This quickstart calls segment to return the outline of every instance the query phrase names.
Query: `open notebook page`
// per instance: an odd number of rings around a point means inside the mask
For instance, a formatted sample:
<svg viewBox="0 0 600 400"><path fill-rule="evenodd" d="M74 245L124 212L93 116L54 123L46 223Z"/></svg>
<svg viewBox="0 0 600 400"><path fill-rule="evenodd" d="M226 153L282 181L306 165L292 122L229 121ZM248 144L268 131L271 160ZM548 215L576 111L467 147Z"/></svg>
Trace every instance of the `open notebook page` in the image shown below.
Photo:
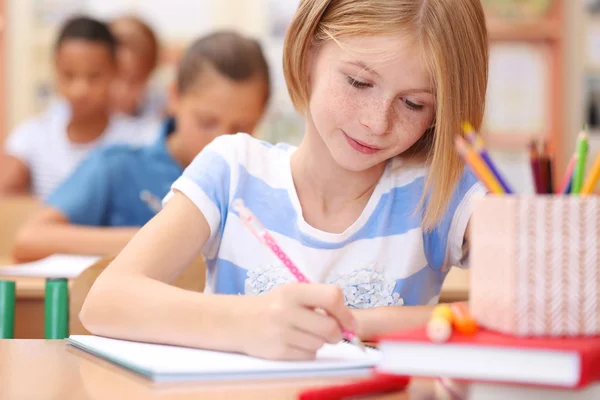
<svg viewBox="0 0 600 400"><path fill-rule="evenodd" d="M36 261L25 263L0 267L0 276L17 276L22 277L27 276L47 278L75 278L102 258L98 256L73 255L61 254L56 254Z"/></svg>
<svg viewBox="0 0 600 400"><path fill-rule="evenodd" d="M223 379L320 376L325 375L366 375L379 360L380 356L379 350L369 349L365 352L352 345L344 342L334 345L326 345L318 352L316 360L295 362L287 361L271 361L238 354L212 351L165 345L161 345L127 341L88 335L71 335L68 340L70 344L156 381L212 380Z"/></svg>

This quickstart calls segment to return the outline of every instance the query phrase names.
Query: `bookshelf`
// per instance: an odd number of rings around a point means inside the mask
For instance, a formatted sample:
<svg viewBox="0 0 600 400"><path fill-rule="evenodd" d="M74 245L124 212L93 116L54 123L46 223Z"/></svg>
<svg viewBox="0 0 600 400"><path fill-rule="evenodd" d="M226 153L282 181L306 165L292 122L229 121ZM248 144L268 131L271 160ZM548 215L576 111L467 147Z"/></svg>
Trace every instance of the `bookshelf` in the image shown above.
<svg viewBox="0 0 600 400"><path fill-rule="evenodd" d="M564 66L565 30L565 8L574 6L562 0L552 0L545 11L537 16L519 16L503 17L486 9L486 21L490 46L490 70L486 116L482 130L488 147L493 151L508 153L527 152L527 145L533 140L549 142L551 148L557 150L564 146L565 113L564 94L565 71ZM557 154L557 167L554 172L558 175L563 169L567 158L562 154ZM555 181L561 177L555 176Z"/></svg>
<svg viewBox="0 0 600 400"><path fill-rule="evenodd" d="M573 58L573 70L570 76L569 82L574 88L574 100L570 104L570 111L573 115L574 127L572 134L570 150L574 150L575 136L583 124L589 125L589 155L587 161L587 169L591 168L596 155L600 150L600 123L599 119L600 113L600 1L587 1L583 2L574 10L572 18L577 29L574 33L573 45L578 49ZM595 111L595 117L590 114L592 107Z"/></svg>
<svg viewBox="0 0 600 400"><path fill-rule="evenodd" d="M546 41L559 40L562 38L561 25L561 20L555 17L534 21L528 20L517 22L510 22L497 17L487 17L487 25L490 38L494 41Z"/></svg>

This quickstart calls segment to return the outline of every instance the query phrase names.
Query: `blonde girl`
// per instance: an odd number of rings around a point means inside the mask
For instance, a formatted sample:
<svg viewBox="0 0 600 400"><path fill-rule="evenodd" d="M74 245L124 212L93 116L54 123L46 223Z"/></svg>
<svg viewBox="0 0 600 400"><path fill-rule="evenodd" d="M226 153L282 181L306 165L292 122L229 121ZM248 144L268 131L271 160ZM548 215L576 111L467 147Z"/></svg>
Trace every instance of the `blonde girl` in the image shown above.
<svg viewBox="0 0 600 400"><path fill-rule="evenodd" d="M366 340L378 334L422 324L437 301L443 280L452 265L465 266L468 222L473 198L484 193L482 185L463 169L452 145L464 119L479 128L483 116L487 74L487 38L483 11L479 0L302 0L286 36L283 62L287 84L294 104L306 117L306 136L297 148L283 144L270 145L242 133L215 139L195 159L174 184L162 210L135 237L97 280L82 309L81 320L92 333L113 337L240 352L272 359L311 359L324 343L340 341L342 328L355 331ZM242 199L314 284L298 284L281 263L255 239L231 207L235 199ZM207 259L207 285L205 293L190 293L169 285L200 251Z"/></svg>

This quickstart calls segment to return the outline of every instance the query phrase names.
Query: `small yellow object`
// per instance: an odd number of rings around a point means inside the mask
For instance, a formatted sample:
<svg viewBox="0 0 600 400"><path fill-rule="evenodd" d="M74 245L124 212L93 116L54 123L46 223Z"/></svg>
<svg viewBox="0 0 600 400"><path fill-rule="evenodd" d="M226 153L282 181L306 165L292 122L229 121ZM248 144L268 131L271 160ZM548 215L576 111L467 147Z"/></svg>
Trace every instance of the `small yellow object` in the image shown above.
<svg viewBox="0 0 600 400"><path fill-rule="evenodd" d="M441 304L441 305L436 306L432 312L431 316L432 320L434 318L442 318L446 320L450 323L453 323L454 317L454 313L449 305L445 304Z"/></svg>

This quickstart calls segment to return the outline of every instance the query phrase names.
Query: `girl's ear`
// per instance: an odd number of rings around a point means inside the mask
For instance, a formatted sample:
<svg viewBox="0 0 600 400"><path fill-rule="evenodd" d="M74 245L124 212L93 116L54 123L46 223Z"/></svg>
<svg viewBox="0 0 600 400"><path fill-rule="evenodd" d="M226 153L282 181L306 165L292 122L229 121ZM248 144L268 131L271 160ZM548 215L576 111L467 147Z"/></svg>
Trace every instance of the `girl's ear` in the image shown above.
<svg viewBox="0 0 600 400"><path fill-rule="evenodd" d="M176 115L178 110L180 106L181 99L181 95L178 90L176 83L172 82L168 87L168 94L167 111L169 115Z"/></svg>

